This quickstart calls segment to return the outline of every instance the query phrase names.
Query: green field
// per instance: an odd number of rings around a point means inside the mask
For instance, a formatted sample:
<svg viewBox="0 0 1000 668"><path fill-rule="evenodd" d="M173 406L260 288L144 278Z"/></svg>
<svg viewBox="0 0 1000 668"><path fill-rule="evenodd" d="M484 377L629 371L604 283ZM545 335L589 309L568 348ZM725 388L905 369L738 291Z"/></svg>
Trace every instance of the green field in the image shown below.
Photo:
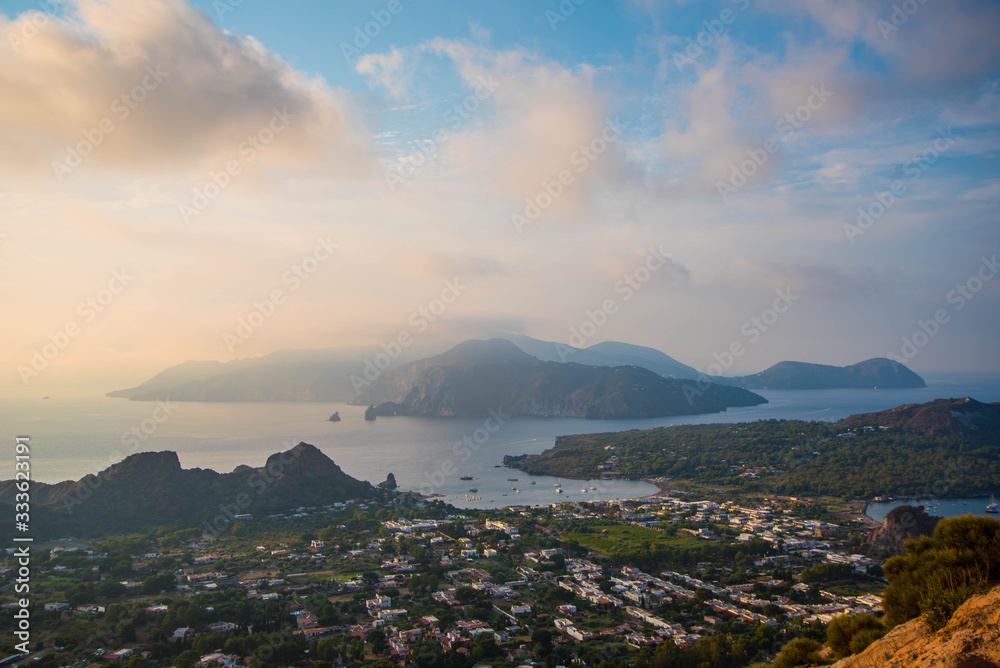
<svg viewBox="0 0 1000 668"><path fill-rule="evenodd" d="M671 536L659 530L631 525L601 525L592 528L590 532L576 531L562 535L566 539L575 541L588 548L607 555L617 552L641 549L654 549L659 545L675 548L685 548L696 547L708 541L688 535Z"/></svg>

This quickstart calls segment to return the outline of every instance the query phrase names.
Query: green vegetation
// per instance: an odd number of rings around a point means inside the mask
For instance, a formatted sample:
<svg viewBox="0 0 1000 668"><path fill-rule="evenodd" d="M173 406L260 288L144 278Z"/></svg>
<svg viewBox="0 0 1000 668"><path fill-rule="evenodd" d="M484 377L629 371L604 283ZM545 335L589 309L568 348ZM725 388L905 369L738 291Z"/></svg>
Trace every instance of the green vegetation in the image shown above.
<svg viewBox="0 0 1000 668"><path fill-rule="evenodd" d="M610 521L595 523L587 523L577 526L574 531L562 535L565 539L575 541L584 546L605 555L651 549L700 547L704 542L684 534L678 535L674 532L669 533L663 530L621 524Z"/></svg>
<svg viewBox="0 0 1000 668"><path fill-rule="evenodd" d="M609 473L632 479L659 477L736 490L741 494L765 492L793 495L863 498L886 494L984 495L1000 487L1000 463L996 441L924 433L895 427L883 430L858 428L847 438L844 424L778 420L739 424L686 425L627 432L559 437L554 448L541 454L511 459L511 464L530 473L589 479Z"/></svg>
<svg viewBox="0 0 1000 668"><path fill-rule="evenodd" d="M871 615L861 614L838 617L827 628L827 642L835 657L839 659L863 651L873 642L886 634L887 630L881 620Z"/></svg>
<svg viewBox="0 0 1000 668"><path fill-rule="evenodd" d="M792 668L805 665L820 663L821 659L818 653L821 644L815 640L807 638L800 638L791 641L782 648L775 660L770 666L774 668Z"/></svg>
<svg viewBox="0 0 1000 668"><path fill-rule="evenodd" d="M932 628L941 628L961 604L974 594L985 591L989 583L1000 579L1000 521L987 517L965 516L940 520L931 536L907 542L905 555L889 559L883 568L889 583L884 595L884 605L887 626L891 627L919 616Z"/></svg>

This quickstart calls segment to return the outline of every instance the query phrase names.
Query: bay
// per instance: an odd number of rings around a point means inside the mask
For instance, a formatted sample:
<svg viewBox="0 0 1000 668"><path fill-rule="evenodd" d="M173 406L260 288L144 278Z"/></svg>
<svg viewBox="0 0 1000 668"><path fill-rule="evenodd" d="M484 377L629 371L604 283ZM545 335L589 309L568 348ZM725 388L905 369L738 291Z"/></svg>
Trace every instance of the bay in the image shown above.
<svg viewBox="0 0 1000 668"><path fill-rule="evenodd" d="M934 497L921 499L895 499L891 501L869 503L864 514L880 523L892 509L901 506L923 506L928 515L942 517L954 517L968 514L990 516L985 509L990 502L990 498L940 498ZM992 514L993 517L1000 517L996 514Z"/></svg>
<svg viewBox="0 0 1000 668"><path fill-rule="evenodd" d="M460 507L481 508L518 504L533 505L562 500L634 498L655 493L655 486L638 481L568 481L496 467L506 455L539 453L553 446L558 435L643 429L678 424L727 423L766 419L837 420L853 414L883 410L907 403L921 403L938 398L970 396L984 402L1000 401L1000 378L982 374L926 376L928 388L905 390L865 390L759 391L770 403L713 414L638 420L589 420L573 418L508 418L502 425L479 418L380 418L373 422L363 421L363 407L327 402L208 403L193 402L138 402L102 397L4 400L0 405L0 440L11 445L11 457L0 457L0 479L13 478L13 437L31 435L33 479L51 483L95 473L135 452L171 450L178 453L182 466L229 472L239 464L262 466L267 456L303 441L319 447L350 475L378 484L392 471L401 488L442 494L444 499ZM331 423L326 418L338 410L343 421Z"/></svg>

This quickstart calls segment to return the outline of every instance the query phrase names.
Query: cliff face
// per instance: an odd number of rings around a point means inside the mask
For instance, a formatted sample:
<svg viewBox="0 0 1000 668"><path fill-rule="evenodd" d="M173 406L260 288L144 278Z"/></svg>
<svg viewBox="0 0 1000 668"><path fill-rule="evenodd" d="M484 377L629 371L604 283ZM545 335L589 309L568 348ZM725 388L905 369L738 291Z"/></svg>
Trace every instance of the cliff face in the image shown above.
<svg viewBox="0 0 1000 668"><path fill-rule="evenodd" d="M837 662L833 668L870 668L874 666L881 668L1000 668L1000 586L985 594L972 597L958 609L945 627L932 633L922 621L915 619L901 625L860 653Z"/></svg>
<svg viewBox="0 0 1000 668"><path fill-rule="evenodd" d="M886 515L881 526L873 530L865 539L865 545L869 553L873 556L885 558L891 556L904 554L904 544L906 540L916 538L922 535L931 535L937 523L941 518L928 515L924 510L923 506L912 507L907 505L894 508Z"/></svg>

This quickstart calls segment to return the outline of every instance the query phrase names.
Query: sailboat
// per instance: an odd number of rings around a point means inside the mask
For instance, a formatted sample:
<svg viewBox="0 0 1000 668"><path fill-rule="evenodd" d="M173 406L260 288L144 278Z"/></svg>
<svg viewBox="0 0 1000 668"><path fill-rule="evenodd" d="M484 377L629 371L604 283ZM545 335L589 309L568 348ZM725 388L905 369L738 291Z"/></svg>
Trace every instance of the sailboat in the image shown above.
<svg viewBox="0 0 1000 668"><path fill-rule="evenodd" d="M990 499L990 503L986 506L985 510L987 513L991 513L995 514L1000 513L1000 507L997 502L994 495L991 495Z"/></svg>

